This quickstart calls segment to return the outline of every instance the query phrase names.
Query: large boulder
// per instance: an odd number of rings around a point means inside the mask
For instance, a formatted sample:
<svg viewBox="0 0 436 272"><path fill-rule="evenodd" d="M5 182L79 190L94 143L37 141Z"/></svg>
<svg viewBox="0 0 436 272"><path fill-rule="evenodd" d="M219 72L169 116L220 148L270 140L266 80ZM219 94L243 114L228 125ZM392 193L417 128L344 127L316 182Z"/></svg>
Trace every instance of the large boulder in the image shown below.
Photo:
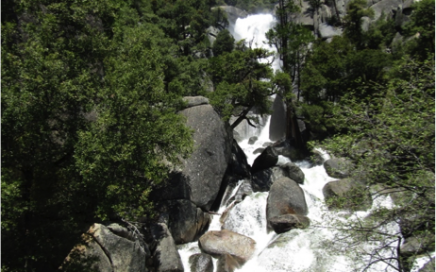
<svg viewBox="0 0 436 272"><path fill-rule="evenodd" d="M206 211L210 210L218 195L221 185L224 176L231 158L232 133L228 125L225 124L215 110L209 104L203 105L191 107L186 109L181 112L187 119L187 125L194 131L193 138L195 147L194 151L189 158L183 160L182 166L171 173L169 181L165 185L155 189L152 197L154 201L178 199L185 199L189 200L199 207Z"/></svg>
<svg viewBox="0 0 436 272"><path fill-rule="evenodd" d="M183 272L184 270L182 262L179 254L177 250L175 242L170 233L167 226L163 223L158 223L160 224L155 224L150 227L152 235L156 242L156 247L153 253L153 263L155 271L162 272Z"/></svg>
<svg viewBox="0 0 436 272"><path fill-rule="evenodd" d="M269 219L269 222L273 230L278 234L286 232L292 229L298 228L301 229L307 228L310 224L310 219L307 217L302 215L296 214L286 214L278 216Z"/></svg>
<svg viewBox="0 0 436 272"><path fill-rule="evenodd" d="M267 227L270 232L272 228L270 223L270 219L281 215L290 214L307 215L308 209L303 190L299 186L296 182L288 178L284 177L275 181L271 187L269 195L268 195L266 212L267 222Z"/></svg>
<svg viewBox="0 0 436 272"><path fill-rule="evenodd" d="M102 224L94 223L86 233L82 235L82 243L73 248L62 266L62 271L88 271L93 269L104 272L133 271L148 271L146 267L146 262L150 255L147 245L139 239L136 239L134 235L123 235L131 238L130 239L120 236L115 233L108 227ZM122 233L128 233L130 232L126 229L118 225L111 227Z"/></svg>
<svg viewBox="0 0 436 272"><path fill-rule="evenodd" d="M271 186L274 182L276 180L280 178L285 177L289 178L295 181L300 184L304 184L304 174L300 168L296 165L290 162L283 165L280 165L254 173L252 177L252 186L254 192L264 192L269 191Z"/></svg>
<svg viewBox="0 0 436 272"><path fill-rule="evenodd" d="M256 242L252 239L246 236L227 230L222 230L220 231L210 231L206 233L200 238L198 242L200 247L202 251L213 256L219 256L223 255L228 254L235 258L239 261L246 261L251 258L255 250L255 246Z"/></svg>
<svg viewBox="0 0 436 272"><path fill-rule="evenodd" d="M212 272L214 271L214 267L212 258L210 255L202 253L198 253L190 256L189 259L190 268L191 272Z"/></svg>
<svg viewBox="0 0 436 272"><path fill-rule="evenodd" d="M351 161L345 158L332 158L324 162L324 167L328 175L334 178L344 178L349 177L354 166Z"/></svg>
<svg viewBox="0 0 436 272"><path fill-rule="evenodd" d="M254 173L255 173L262 170L267 169L276 165L278 161L278 155L274 148L270 146L268 146L254 161L251 169L253 174Z"/></svg>
<svg viewBox="0 0 436 272"><path fill-rule="evenodd" d="M323 192L327 206L331 209L342 209L355 211L364 210L371 208L372 202L371 196L369 192L363 184L359 182L348 178L329 182L323 187Z"/></svg>
<svg viewBox="0 0 436 272"><path fill-rule="evenodd" d="M169 200L171 201L160 202L158 206L160 210L168 214L168 227L176 244L181 244L191 242L196 240L206 231L209 226L211 219L210 215L204 212L188 200Z"/></svg>

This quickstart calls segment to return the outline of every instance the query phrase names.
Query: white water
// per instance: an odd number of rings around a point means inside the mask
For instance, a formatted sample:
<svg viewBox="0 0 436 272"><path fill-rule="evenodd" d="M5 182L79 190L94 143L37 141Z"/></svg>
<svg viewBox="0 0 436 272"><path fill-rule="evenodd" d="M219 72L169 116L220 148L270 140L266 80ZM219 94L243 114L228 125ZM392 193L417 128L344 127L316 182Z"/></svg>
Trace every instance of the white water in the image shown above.
<svg viewBox="0 0 436 272"><path fill-rule="evenodd" d="M333 220L344 222L354 219L362 219L369 215L372 209L368 211L351 214L344 212L330 212L325 205L322 189L326 183L335 179L328 176L323 166L310 167L307 161L295 162L301 168L305 175L305 181L301 187L304 192L309 211L308 217L311 221L311 226L303 230L297 229L278 235L273 232L267 234L266 227L266 204L268 193L255 193L247 197L233 208L223 226L219 221L220 215L214 215L209 230L219 230L225 228L250 237L256 241L256 251L252 258L242 267L235 271L258 272L319 272L347 272L369 260L358 253L363 250L369 251L379 245L378 241L371 244L357 244L351 245L337 241L336 237L342 232L331 228ZM252 47L256 46L271 49L265 43L265 32L274 25L274 19L272 15L267 14L251 15L244 19L238 19L232 32L236 39L245 38L247 42L253 40ZM269 116L261 130L251 130L239 144L247 156L250 166L259 154L254 155L253 151L269 142L269 129L270 119ZM179 251L185 270L190 271L188 259L192 255L200 252L197 241L179 246ZM378 207L392 208L393 204L389 196L374 200L373 208ZM395 271L382 262L366 271ZM399 228L397 224L393 223L383 231L395 234L399 233ZM416 272L428 259L423 257L422 261L418 260L412 272ZM248 139L252 136L257 136L258 140L252 145L248 144ZM282 156L278 164L290 161ZM221 214L227 208L223 206L217 213ZM323 159L327 160L329 156L324 154ZM215 272L217 266L214 258ZM233 191L233 195L237 190L238 186Z"/></svg>

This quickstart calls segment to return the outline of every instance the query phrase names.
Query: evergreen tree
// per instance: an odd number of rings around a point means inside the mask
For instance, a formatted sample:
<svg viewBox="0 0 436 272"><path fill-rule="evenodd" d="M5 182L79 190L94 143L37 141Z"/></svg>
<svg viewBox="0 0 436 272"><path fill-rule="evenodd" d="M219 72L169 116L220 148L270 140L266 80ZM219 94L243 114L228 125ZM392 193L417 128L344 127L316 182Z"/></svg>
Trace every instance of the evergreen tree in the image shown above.
<svg viewBox="0 0 436 272"><path fill-rule="evenodd" d="M183 117L177 113L183 104L179 93L168 92L165 88L165 53L171 52L163 33L157 26L141 19L149 12L146 2L90 1L81 3L58 1L16 1L11 9L14 13L2 18L2 245L2 271L56 271L63 259L90 224L107 220L136 219L153 215L153 211L149 197L151 184L164 181L168 171L163 158L174 163L189 153L192 143L190 131L185 127Z"/></svg>

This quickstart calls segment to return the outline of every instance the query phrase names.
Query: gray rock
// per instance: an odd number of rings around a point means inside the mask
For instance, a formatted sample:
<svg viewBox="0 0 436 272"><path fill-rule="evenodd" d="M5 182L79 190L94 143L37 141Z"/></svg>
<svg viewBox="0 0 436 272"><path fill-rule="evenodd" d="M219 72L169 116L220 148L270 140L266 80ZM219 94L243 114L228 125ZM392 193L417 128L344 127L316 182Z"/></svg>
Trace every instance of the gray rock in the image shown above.
<svg viewBox="0 0 436 272"><path fill-rule="evenodd" d="M283 169L284 173L285 176L295 181L299 184L304 184L304 182L305 176L303 172L298 166L291 162L285 164L280 166L281 169Z"/></svg>
<svg viewBox="0 0 436 272"><path fill-rule="evenodd" d="M213 262L211 256L203 253L198 253L200 254L195 254L189 257L189 261L190 267L191 272L213 272L214 268Z"/></svg>
<svg viewBox="0 0 436 272"><path fill-rule="evenodd" d="M211 219L210 215L204 212L188 200L171 200L160 203L160 205L163 205L169 217L168 226L174 240L176 244L181 244L191 242L197 240L207 229L210 223Z"/></svg>
<svg viewBox="0 0 436 272"><path fill-rule="evenodd" d="M186 96L188 97L183 97L184 102L187 103L186 109L187 108L194 107L196 106L209 104L209 99L205 97L201 96Z"/></svg>
<svg viewBox="0 0 436 272"><path fill-rule="evenodd" d="M381 16L383 14L385 14L387 20L393 18L395 12L400 5L402 5L402 0L383 0L375 4L370 7L374 12L374 17L371 19L374 21L378 20Z"/></svg>
<svg viewBox="0 0 436 272"><path fill-rule="evenodd" d="M275 166L278 161L278 155L274 148L270 147L269 145L254 161L251 169L252 173Z"/></svg>
<svg viewBox="0 0 436 272"><path fill-rule="evenodd" d="M253 254L255 250L255 246L256 242L252 239L246 236L227 230L222 230L220 231L210 231L206 233L200 238L198 242L200 247L203 252L209 254L213 256L218 256L228 254L241 260L245 261L249 259Z"/></svg>
<svg viewBox="0 0 436 272"><path fill-rule="evenodd" d="M346 178L348 179L343 179L329 182L323 187L323 192L327 206L332 209L342 209L355 211L371 209L372 201L371 197L368 191L362 183Z"/></svg>
<svg viewBox="0 0 436 272"><path fill-rule="evenodd" d="M334 178L345 178L349 176L354 167L351 161L345 158L332 158L324 162L324 168L325 168L328 175Z"/></svg>
<svg viewBox="0 0 436 272"><path fill-rule="evenodd" d="M156 271L161 272L183 272L184 270L182 262L179 254L177 250L176 245L166 225L162 223L151 226L151 231L153 235L157 241L157 245L153 255L153 261Z"/></svg>
<svg viewBox="0 0 436 272"><path fill-rule="evenodd" d="M274 217L287 214L307 215L308 209L303 190L299 186L296 182L288 178L284 177L277 180L272 184L268 197L267 202L266 215L268 223L267 226L269 231L273 230L270 224L269 225L269 220Z"/></svg>
<svg viewBox="0 0 436 272"><path fill-rule="evenodd" d="M292 229L298 228L301 229L307 228L310 224L310 219L307 217L302 215L294 214L286 214L278 216L269 219L268 221L274 231L278 234L286 232Z"/></svg>

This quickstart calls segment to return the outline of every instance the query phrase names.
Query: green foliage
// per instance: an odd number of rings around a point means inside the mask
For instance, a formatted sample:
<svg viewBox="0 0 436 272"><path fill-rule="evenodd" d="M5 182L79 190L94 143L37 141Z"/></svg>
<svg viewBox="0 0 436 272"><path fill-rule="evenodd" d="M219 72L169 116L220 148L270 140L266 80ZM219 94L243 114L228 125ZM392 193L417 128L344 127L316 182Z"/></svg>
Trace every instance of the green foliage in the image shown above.
<svg viewBox="0 0 436 272"><path fill-rule="evenodd" d="M415 3L413 7L414 7L414 11L412 13L410 22L404 27L405 34L409 36L414 36L416 37L409 46L409 51L412 55L416 55L418 57L422 60L424 60L434 55L435 49L435 0L424 0Z"/></svg>
<svg viewBox="0 0 436 272"><path fill-rule="evenodd" d="M231 126L235 126L241 121L246 118L247 113L254 108L261 114L268 113L270 102L268 98L272 93L272 86L269 80L272 76L272 70L269 63L259 62L272 54L263 49L254 49L248 48L243 45L243 40L237 44L237 48L233 51L229 53L226 52L216 57L210 59L209 72L216 89L209 96L212 104L218 109L225 120L229 120L231 116L235 116L239 118Z"/></svg>
<svg viewBox="0 0 436 272"><path fill-rule="evenodd" d="M198 85L202 80L198 75L199 68L205 63L190 56L180 56L160 26L151 22L159 21L148 2L91 1L85 2L39 1L22 1L14 4L14 15L2 21L2 209L3 259L2 268L17 271L57 270L63 259L91 223L120 218L135 219L153 215L153 207L148 198L152 184L164 181L169 170L164 161L175 164L192 150L191 131L185 127L183 117L177 113L182 107L181 95L201 92L204 88ZM191 20L190 27L199 31Z"/></svg>
<svg viewBox="0 0 436 272"><path fill-rule="evenodd" d="M227 29L226 29L219 32L214 43L213 42L213 47L212 49L214 56L218 56L225 52L230 52L234 49L234 45L235 41L233 37Z"/></svg>
<svg viewBox="0 0 436 272"><path fill-rule="evenodd" d="M362 18L366 16L371 18L374 16L374 12L371 8L366 8L367 4L366 0L354 0L349 2L347 6L347 12L345 16L343 21L344 29L344 33L347 38L354 44L359 48L363 48L363 44L362 37L364 36L362 32L361 23Z"/></svg>
<svg viewBox="0 0 436 272"><path fill-rule="evenodd" d="M373 257L378 255L392 243L401 243L397 235L380 232L380 228L401 217L403 226L413 213L413 224L408 223L408 228L403 227L401 235L406 238L412 236L423 241L432 240L433 244L423 243L425 250L434 250L434 223L434 207L435 135L434 62L433 58L421 64L412 59L407 59L398 69L404 74L403 78L392 77L386 84L375 87L380 91L365 102L357 100L352 97L342 101L341 106L336 109L336 125L346 127L349 132L324 141L324 147L338 156L345 156L353 159L356 166L354 178L360 180L364 179L368 186L382 186L377 195L397 192L406 193L411 198L402 198L393 209L383 209L375 210L372 215L373 220L369 220L363 223L359 222L349 227L355 239L362 239L366 241L373 239L377 236L378 241L384 241L384 246L375 249L371 253ZM408 271L410 265L405 255L400 255L398 250L391 255L396 261L395 265L399 271ZM377 258L377 262L383 261Z"/></svg>

